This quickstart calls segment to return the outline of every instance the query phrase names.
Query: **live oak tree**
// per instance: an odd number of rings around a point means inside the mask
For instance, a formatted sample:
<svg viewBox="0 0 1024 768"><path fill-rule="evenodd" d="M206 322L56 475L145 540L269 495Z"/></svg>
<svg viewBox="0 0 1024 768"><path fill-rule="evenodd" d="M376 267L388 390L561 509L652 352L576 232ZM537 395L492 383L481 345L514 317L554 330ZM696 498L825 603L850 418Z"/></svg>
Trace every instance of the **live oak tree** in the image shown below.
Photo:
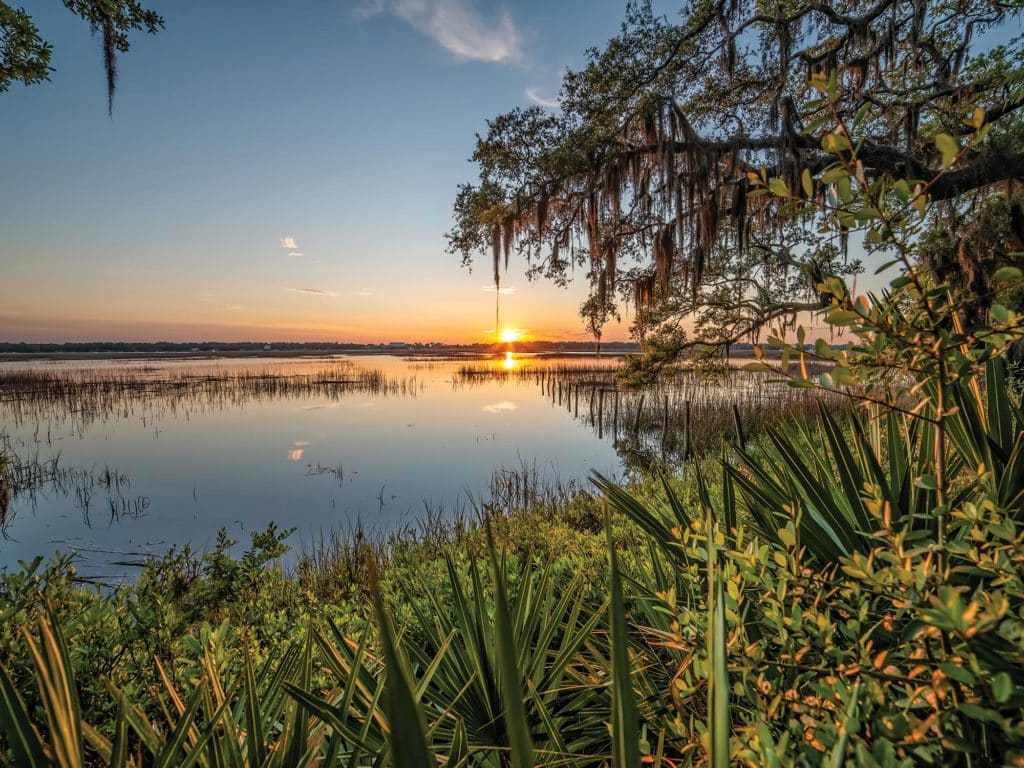
<svg viewBox="0 0 1024 768"><path fill-rule="evenodd" d="M113 99L117 81L117 56L130 48L128 33L136 29L153 34L163 27L164 21L158 14L145 8L136 0L62 0L67 9L87 22L94 33L100 35L108 95L108 112L112 111ZM0 92L4 92L15 82L31 85L46 81L53 70L50 65L52 46L41 37L39 30L28 13L24 9L11 6L0 0Z"/></svg>
<svg viewBox="0 0 1024 768"><path fill-rule="evenodd" d="M994 291L985 281L993 262L1018 260L1024 233L1021 196L1014 192L1024 174L1024 80L1020 42L1009 32L1024 6L1021 0L696 0L683 9L679 23L654 15L649 2L631 2L621 32L603 48L590 50L584 69L565 74L557 112L538 107L517 109L491 120L472 157L479 169L479 180L458 189L448 247L468 264L480 253L490 254L496 284L513 251L526 258L529 276L565 284L576 270L588 279L598 308L614 297L635 304L634 331L642 340L652 329L669 359L697 343L723 346L755 336L766 326L791 325L800 314L828 303L819 288L828 276L849 277L862 268L849 254L845 227L821 234L810 207L782 204L778 195L752 193L763 184L817 198L830 194L830 183L809 185L847 148L856 150L859 172L867 180L883 177L926 185L933 231L921 239L922 260L983 309ZM985 124L985 137L944 169L941 136L964 136ZM866 252L885 249L883 237L865 244ZM842 125L858 125L858 136L844 135ZM978 45L985 40L1011 39L1010 43Z"/></svg>

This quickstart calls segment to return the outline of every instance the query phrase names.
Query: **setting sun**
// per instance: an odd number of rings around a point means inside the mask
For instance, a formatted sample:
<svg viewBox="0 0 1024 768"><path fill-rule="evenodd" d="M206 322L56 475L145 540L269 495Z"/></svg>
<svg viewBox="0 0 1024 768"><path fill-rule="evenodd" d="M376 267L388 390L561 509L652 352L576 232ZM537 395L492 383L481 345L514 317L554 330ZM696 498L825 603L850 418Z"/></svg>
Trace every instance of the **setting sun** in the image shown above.
<svg viewBox="0 0 1024 768"><path fill-rule="evenodd" d="M502 343L512 343L520 339L521 334L515 329L506 328L501 332L500 336Z"/></svg>

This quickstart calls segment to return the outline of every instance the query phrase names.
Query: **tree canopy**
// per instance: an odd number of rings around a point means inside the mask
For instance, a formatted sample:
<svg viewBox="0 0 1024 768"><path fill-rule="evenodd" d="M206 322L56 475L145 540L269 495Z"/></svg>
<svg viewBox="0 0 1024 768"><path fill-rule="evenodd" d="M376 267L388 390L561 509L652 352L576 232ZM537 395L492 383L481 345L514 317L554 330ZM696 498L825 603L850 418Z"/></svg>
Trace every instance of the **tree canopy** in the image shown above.
<svg viewBox="0 0 1024 768"><path fill-rule="evenodd" d="M146 9L136 0L62 0L65 7L88 23L93 33L102 36L102 50L108 97L108 112L112 112L113 100L117 82L117 57L130 49L128 33L136 29L153 34L164 26L164 20L156 12ZM49 79L52 47L41 35L31 16L23 8L15 8L0 0L0 92L4 92L16 81L30 86Z"/></svg>
<svg viewBox="0 0 1024 768"><path fill-rule="evenodd" d="M1008 193L1024 175L1024 76L1021 40L996 45L1024 7L1021 0L840 0L695 0L675 23L654 13L649 2L631 2L619 34L600 49L590 50L584 68L564 75L558 112L536 107L515 110L491 119L472 156L480 179L458 189L448 247L468 264L479 254L489 253L497 283L513 251L526 258L529 276L565 283L576 269L588 279L599 307L611 296L634 302L634 333L667 328L689 344L728 344L754 335L767 324L794 322L798 313L820 307L819 286L826 277L854 275L862 266L848 256L846 232L816 232L813 211L755 191L766 183L807 197L831 195L829 183L848 184L841 176L810 185L807 176L825 174L843 147L854 149L864 178L898 178L927 186L930 213L946 236L930 238L930 259L964 284L993 270L971 269L979 259L1012 258L1024 240L1020 197ZM998 217L1002 243L978 235L977 212ZM984 140L959 153L941 143L973 132L987 125ZM950 232L973 227L974 236L949 238ZM884 238L864 244L868 252L885 247ZM694 327L689 336L680 332L684 318ZM983 301L987 288L975 285L973 294ZM951 150L957 156L950 167L942 162ZM858 136L846 132L856 122Z"/></svg>

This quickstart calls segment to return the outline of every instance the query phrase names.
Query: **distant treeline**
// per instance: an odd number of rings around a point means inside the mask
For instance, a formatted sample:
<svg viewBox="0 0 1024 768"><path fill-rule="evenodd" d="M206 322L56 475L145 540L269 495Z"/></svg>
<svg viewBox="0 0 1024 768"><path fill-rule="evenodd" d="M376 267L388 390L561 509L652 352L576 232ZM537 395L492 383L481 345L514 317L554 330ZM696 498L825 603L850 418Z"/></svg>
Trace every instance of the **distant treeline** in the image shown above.
<svg viewBox="0 0 1024 768"><path fill-rule="evenodd" d="M267 342L263 341L237 342L160 342L86 342L52 343L0 342L0 353L54 354L65 353L187 353L203 352L216 353L278 351L307 352L403 350L420 351L482 351L508 348L507 344L485 343L459 345L436 342L416 343L392 342L373 344L363 344L343 342ZM527 352L560 351L593 351L593 342L520 341L513 345L516 350ZM638 349L636 344L629 342L602 343L602 350L610 353L634 351Z"/></svg>

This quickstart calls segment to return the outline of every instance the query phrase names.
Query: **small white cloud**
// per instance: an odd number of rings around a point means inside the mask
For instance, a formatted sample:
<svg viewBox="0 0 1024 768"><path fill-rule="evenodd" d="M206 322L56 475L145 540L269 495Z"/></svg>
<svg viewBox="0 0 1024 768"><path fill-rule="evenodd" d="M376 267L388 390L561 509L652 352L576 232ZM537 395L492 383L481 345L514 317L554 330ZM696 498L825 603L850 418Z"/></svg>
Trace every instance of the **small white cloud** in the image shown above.
<svg viewBox="0 0 1024 768"><path fill-rule="evenodd" d="M482 407L482 411L493 414L501 414L516 411L518 408L517 404L511 401L503 401L486 405Z"/></svg>
<svg viewBox="0 0 1024 768"><path fill-rule="evenodd" d="M354 291L350 291L351 295L368 297L376 295L376 289L372 288L362 288Z"/></svg>
<svg viewBox="0 0 1024 768"><path fill-rule="evenodd" d="M527 88L524 93L526 97L536 104L547 108L556 109L560 107L559 101L555 98L547 98L540 96L536 88Z"/></svg>
<svg viewBox="0 0 1024 768"><path fill-rule="evenodd" d="M338 295L335 292L323 289L299 287L300 288L288 288L287 290L295 292L326 297L334 297Z"/></svg>
<svg viewBox="0 0 1024 768"><path fill-rule="evenodd" d="M358 8L357 15L366 18L383 13L389 13L401 19L436 42L458 58L494 62L518 61L522 58L520 34L510 14L505 11L493 19L484 19L473 0L367 0Z"/></svg>
<svg viewBox="0 0 1024 768"><path fill-rule="evenodd" d="M288 256L291 257L301 257L305 255L304 253L296 251L289 251Z"/></svg>
<svg viewBox="0 0 1024 768"><path fill-rule="evenodd" d="M281 247L292 251L296 250L298 247L293 237L280 237L280 243Z"/></svg>
<svg viewBox="0 0 1024 768"><path fill-rule="evenodd" d="M497 288L493 285L486 285L482 287L483 292L493 293L497 293L501 295L511 295L517 293L517 288L514 286L504 286Z"/></svg>

